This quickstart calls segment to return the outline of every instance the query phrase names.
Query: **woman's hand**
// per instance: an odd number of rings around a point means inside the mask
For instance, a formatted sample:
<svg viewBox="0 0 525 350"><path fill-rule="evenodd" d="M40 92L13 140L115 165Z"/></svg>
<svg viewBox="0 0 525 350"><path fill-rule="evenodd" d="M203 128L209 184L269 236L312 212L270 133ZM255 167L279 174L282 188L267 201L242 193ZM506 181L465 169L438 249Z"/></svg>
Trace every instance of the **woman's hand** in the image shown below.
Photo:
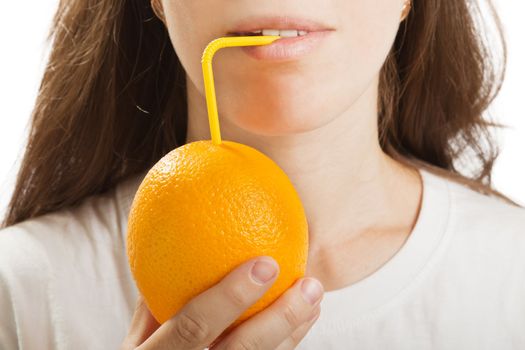
<svg viewBox="0 0 525 350"><path fill-rule="evenodd" d="M201 350L207 347L211 350L234 349L276 349L281 350L294 348L306 334L317 318L320 312L319 303L323 293L323 287L316 279L308 277L298 279L288 290L269 306L228 332L224 332L243 312L263 296L275 280L279 270L277 263L270 257L265 256L249 260L232 271L217 284L190 300L177 314L161 325L157 323L146 306L142 297L139 297L129 332L120 350L153 350L168 349Z"/></svg>

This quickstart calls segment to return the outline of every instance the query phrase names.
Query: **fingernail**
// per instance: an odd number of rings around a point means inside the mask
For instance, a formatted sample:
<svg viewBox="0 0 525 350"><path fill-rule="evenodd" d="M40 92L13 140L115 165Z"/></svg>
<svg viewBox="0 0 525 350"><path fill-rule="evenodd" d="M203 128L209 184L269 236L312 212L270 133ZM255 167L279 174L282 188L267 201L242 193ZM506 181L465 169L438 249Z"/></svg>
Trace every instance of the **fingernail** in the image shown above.
<svg viewBox="0 0 525 350"><path fill-rule="evenodd" d="M309 303L313 305L314 304L319 300L322 294L322 287L318 281L314 279L309 278L302 280L301 289L302 293L305 298Z"/></svg>
<svg viewBox="0 0 525 350"><path fill-rule="evenodd" d="M260 259L253 265L251 271L251 275L254 281L259 284L262 285L269 281L276 275L277 269L276 265L266 259Z"/></svg>

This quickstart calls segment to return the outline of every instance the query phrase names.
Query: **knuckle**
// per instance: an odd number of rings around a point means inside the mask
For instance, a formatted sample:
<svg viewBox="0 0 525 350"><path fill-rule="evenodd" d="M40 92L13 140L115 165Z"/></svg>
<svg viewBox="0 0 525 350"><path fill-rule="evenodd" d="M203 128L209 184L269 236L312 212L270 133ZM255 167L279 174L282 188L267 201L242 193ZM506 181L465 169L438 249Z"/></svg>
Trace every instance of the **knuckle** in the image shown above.
<svg viewBox="0 0 525 350"><path fill-rule="evenodd" d="M209 333L209 329L206 323L202 321L202 319L198 317L192 316L189 313L185 312L178 317L177 318L174 327L175 334L182 343L189 346L196 346L204 342L208 337Z"/></svg>
<svg viewBox="0 0 525 350"><path fill-rule="evenodd" d="M300 316L296 310L293 306L289 304L285 304L282 311L282 316L285 321L291 330L292 329L293 329L300 325L303 322Z"/></svg>
<svg viewBox="0 0 525 350"><path fill-rule="evenodd" d="M239 285L233 285L226 289L226 295L229 300L237 307L241 307L243 308L247 306L250 302L248 293Z"/></svg>

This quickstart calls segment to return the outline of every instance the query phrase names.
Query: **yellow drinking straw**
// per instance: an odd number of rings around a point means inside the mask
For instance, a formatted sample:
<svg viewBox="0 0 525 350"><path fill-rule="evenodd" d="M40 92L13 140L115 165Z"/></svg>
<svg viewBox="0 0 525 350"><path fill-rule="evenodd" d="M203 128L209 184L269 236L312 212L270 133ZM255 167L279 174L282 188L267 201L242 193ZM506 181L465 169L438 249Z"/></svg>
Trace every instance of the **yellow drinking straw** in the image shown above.
<svg viewBox="0 0 525 350"><path fill-rule="evenodd" d="M201 60L203 72L205 93L211 134L213 144L218 145L221 143L221 139L215 91L212 67L212 62L213 56L217 50L226 47L248 46L263 45L269 44L282 37L278 36L237 36L235 37L223 37L215 39L208 44L203 53Z"/></svg>

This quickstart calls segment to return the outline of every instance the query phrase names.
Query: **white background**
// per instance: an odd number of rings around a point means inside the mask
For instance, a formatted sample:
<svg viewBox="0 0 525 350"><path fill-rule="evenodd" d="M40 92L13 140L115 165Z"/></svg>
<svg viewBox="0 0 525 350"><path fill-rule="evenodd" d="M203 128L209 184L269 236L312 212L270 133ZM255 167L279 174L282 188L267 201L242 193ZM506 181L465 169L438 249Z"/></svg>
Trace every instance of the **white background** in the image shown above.
<svg viewBox="0 0 525 350"><path fill-rule="evenodd" d="M32 109L49 50L45 42L46 35L57 4L57 0L35 0L31 1L4 1L2 5L2 18L0 25L0 101L0 217L2 217L14 184L14 179L25 141L29 117ZM525 168L524 164L525 136L525 120L523 105L525 98L523 83L525 79L525 40L521 37L525 30L525 2L517 0L496 0L506 32L509 52L507 76L502 91L490 110L499 122L511 126L508 130L496 133L502 150L494 171L494 179L495 187L521 204L525 204Z"/></svg>

